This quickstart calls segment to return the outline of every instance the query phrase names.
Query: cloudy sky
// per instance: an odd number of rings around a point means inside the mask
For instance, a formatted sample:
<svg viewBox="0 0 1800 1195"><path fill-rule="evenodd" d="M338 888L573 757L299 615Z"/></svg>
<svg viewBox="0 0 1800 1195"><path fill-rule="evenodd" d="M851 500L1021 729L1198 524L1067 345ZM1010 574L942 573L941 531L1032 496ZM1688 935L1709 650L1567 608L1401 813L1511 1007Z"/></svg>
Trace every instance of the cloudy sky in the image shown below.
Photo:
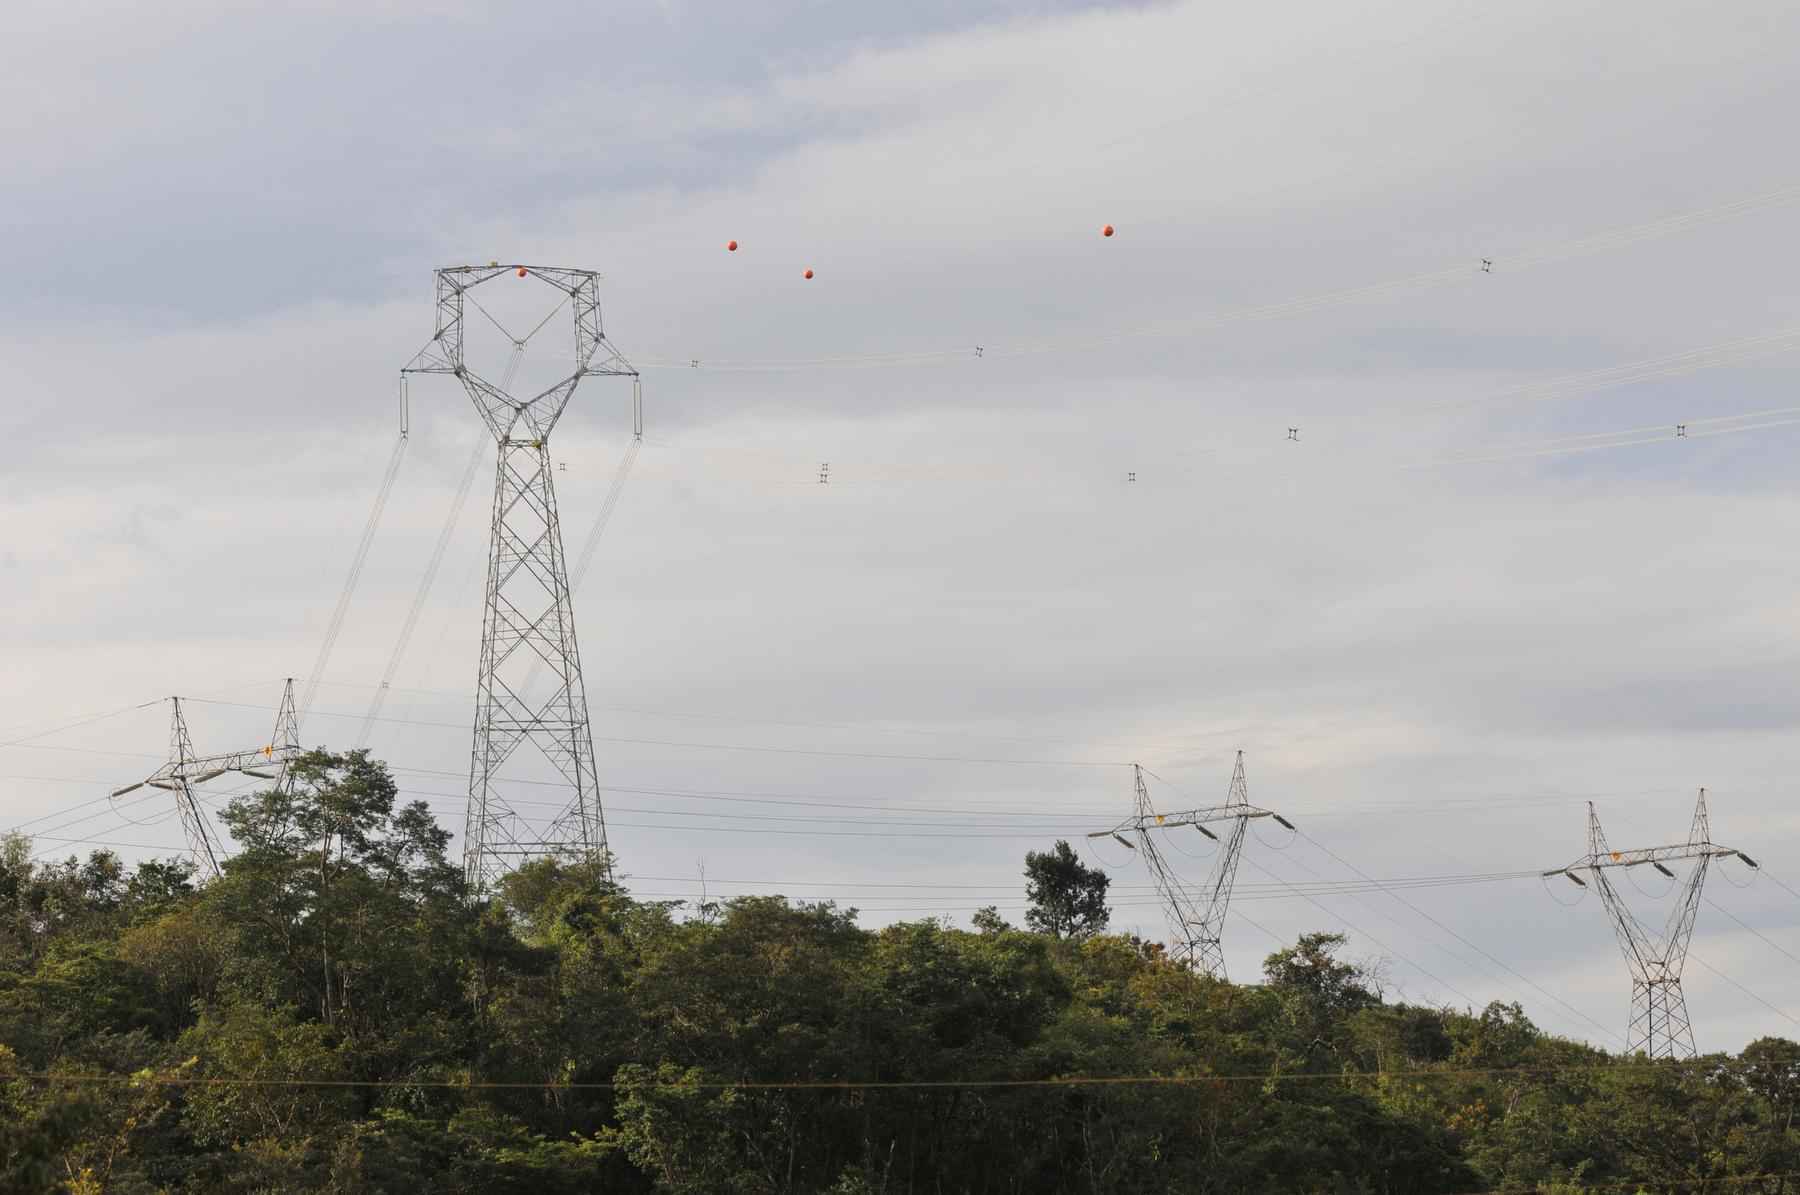
<svg viewBox="0 0 1800 1195"><path fill-rule="evenodd" d="M643 369L647 438L576 600L611 838L634 890L674 898L756 890L857 904L868 922L1021 907L1022 853L1125 817L1137 760L1160 807L1219 800L1242 748L1253 800L1289 813L1302 837L1262 824L1248 843L1226 946L1235 977L1303 930L1340 929L1405 997L1459 1005L1518 999L1545 1027L1617 1046L1630 985L1598 900L1530 877L1386 893L1325 891L1322 881L1525 872L1579 857L1591 799L1617 847L1683 840L1698 786L1712 794L1715 835L1768 865L1760 879L1729 862L1710 881L1685 985L1702 1049L1799 1030L1800 817L1790 809L1800 712L1796 687L1800 298L1791 249L1800 178L1782 148L1800 97L1800 11L1788 4L1476 5L697 4L315 4L298 13L220 5L29 4L0 48L8 280L0 286L0 599L0 827L24 824L48 858L103 842L137 858L184 842L160 793L104 800L166 755L169 694L183 694L201 753L261 742L284 676L309 677L397 433L397 372L432 331L432 269L489 258L600 269L609 337ZM483 429L447 379L418 380L400 474L304 729L308 744L352 745ZM480 472L369 745L450 825L462 824L491 473ZM630 440L628 388L582 389L554 439L569 552L587 537ZM1115 877L1115 925L1160 936L1161 914L1129 851L1078 840ZM1649 918L1668 908L1660 876L1622 885ZM1196 834L1171 856L1197 881L1211 847Z"/></svg>

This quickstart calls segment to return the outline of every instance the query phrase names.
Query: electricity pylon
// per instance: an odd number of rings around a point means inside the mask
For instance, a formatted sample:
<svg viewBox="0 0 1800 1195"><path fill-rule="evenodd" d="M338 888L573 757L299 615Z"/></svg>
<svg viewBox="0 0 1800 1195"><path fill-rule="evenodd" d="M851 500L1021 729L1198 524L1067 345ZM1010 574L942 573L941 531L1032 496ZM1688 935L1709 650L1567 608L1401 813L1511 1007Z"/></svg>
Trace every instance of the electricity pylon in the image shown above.
<svg viewBox="0 0 1800 1195"><path fill-rule="evenodd" d="M1590 886L1576 872L1586 871L1604 903L1632 977L1632 1003L1626 1051L1643 1053L1651 1058L1693 1057L1696 1050L1680 981L1710 861L1735 855L1752 868L1759 866L1741 851L1711 842L1706 790L1701 787L1686 844L1618 851L1609 847L1592 802L1588 803L1588 854L1565 867L1542 873L1547 876L1565 875L1581 888ZM1661 936L1652 933L1628 908L1605 873L1610 869L1649 865L1668 878L1677 878L1666 862L1691 859L1695 862Z"/></svg>
<svg viewBox="0 0 1800 1195"><path fill-rule="evenodd" d="M288 784L288 767L300 753L293 682L291 677L286 681L272 736L267 744L244 750L197 757L178 697L171 697L172 722L169 760L150 776L111 793L114 799L146 786L173 792L194 862L209 876L218 876L224 852L194 792L194 787L232 772L275 782L278 789Z"/></svg>
<svg viewBox="0 0 1800 1195"><path fill-rule="evenodd" d="M596 271L490 263L436 271L436 329L432 339L403 372L453 375L461 382L498 446L464 846L465 879L480 892L529 857L573 856L610 872L610 856L600 798L567 569L553 484L549 437L580 382L591 375L634 378L634 434L642 435L637 372L603 335ZM560 294L549 314L522 338L500 329L517 351L567 303L573 314L573 372L533 396L517 398L480 375L465 358L465 300L498 326L494 317L470 292L487 282L512 273ZM529 741L549 761L560 780L536 784L530 797L509 796L502 769L517 748ZM539 665L554 677L547 697L531 692ZM528 812L534 807L554 810L547 815Z"/></svg>
<svg viewBox="0 0 1800 1195"><path fill-rule="evenodd" d="M1159 815L1151 805L1141 766L1134 764L1135 812L1114 828L1088 833L1088 838L1109 837L1142 854L1160 896L1174 937L1172 956L1221 980L1227 978L1221 939L1231 891L1249 821L1266 816L1293 830L1292 823L1272 811L1248 804L1243 755L1239 750L1226 803ZM1168 863L1151 830L1167 830L1191 825L1204 835L1221 843L1220 852L1205 886L1197 892L1189 889ZM1221 822L1232 822L1222 838L1206 826Z"/></svg>

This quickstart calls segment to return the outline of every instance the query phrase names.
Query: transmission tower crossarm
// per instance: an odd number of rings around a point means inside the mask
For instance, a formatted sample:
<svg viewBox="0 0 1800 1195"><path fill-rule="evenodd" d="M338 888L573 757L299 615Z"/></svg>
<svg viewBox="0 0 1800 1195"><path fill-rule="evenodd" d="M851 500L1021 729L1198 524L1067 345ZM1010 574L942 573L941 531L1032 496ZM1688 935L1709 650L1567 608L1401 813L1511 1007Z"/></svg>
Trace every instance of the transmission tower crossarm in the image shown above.
<svg viewBox="0 0 1800 1195"><path fill-rule="evenodd" d="M1579 870L1599 870L1611 868L1630 867L1690 859L1738 857L1752 867L1758 866L1738 849L1711 843L1676 845L1588 854L1564 867L1543 872L1544 876L1553 876Z"/></svg>
<svg viewBox="0 0 1800 1195"><path fill-rule="evenodd" d="M113 799L147 786L174 793L194 859L214 875L219 874L222 850L207 822L193 788L232 772L286 784L289 765L301 754L292 678L287 679L270 742L243 750L200 756L194 751L179 697L170 697L173 722L170 759L149 776L112 792Z"/></svg>
<svg viewBox="0 0 1800 1195"><path fill-rule="evenodd" d="M450 266L436 271L436 325L431 339L402 372L454 375L494 439L497 450L464 846L464 875L472 890L483 891L526 858L569 855L610 874L611 860L599 788L550 451L550 436L581 383L589 377L632 377L633 433L641 436L641 400L636 370L603 333L597 271L494 261L487 264ZM483 376L480 350L465 354L468 319L486 319L510 343L513 362L531 339L563 318L573 327L572 362L560 380L534 393L514 396L510 371L497 384ZM471 291L509 272L547 287L557 296L545 314L506 320L524 334L516 335ZM505 769L546 764L570 794L551 817L528 813L528 802L510 802L506 793L519 776ZM548 694L536 690L540 667L551 675ZM537 753L515 761L515 751L529 743Z"/></svg>
<svg viewBox="0 0 1800 1195"><path fill-rule="evenodd" d="M1129 830L1199 826L1242 819L1272 818L1291 829L1292 824L1273 811L1249 805L1222 805L1158 814L1140 814L1127 819L1114 829ZM1088 834L1094 837L1111 831L1101 831Z"/></svg>
<svg viewBox="0 0 1800 1195"><path fill-rule="evenodd" d="M1113 827L1087 833L1089 838L1111 837L1141 854L1164 904L1167 920L1175 936L1171 951L1173 957L1218 978L1226 978L1221 938L1235 874L1251 820L1268 817L1291 829L1293 825L1277 813L1248 803L1242 751L1237 757L1226 803L1158 814L1150 800L1142 767L1134 764L1134 813ZM1159 849L1155 832L1189 826L1222 843L1219 857L1203 890L1193 892L1180 878ZM1222 838L1206 827L1218 823L1230 823Z"/></svg>
<svg viewBox="0 0 1800 1195"><path fill-rule="evenodd" d="M243 750L197 757L184 761L169 761L146 778L111 794L117 797L145 784L160 787L169 782L205 783L229 772L257 774L256 769L285 764L291 757L290 753L275 748L271 744Z"/></svg>
<svg viewBox="0 0 1800 1195"><path fill-rule="evenodd" d="M1713 860L1736 856L1753 868L1758 865L1740 850L1712 843L1705 790L1701 788L1686 843L1619 851L1610 848L1593 804L1588 807L1588 853L1568 866L1544 872L1544 876L1564 875L1585 888L1591 886L1599 892L1632 978L1632 1008L1627 1037L1628 1050L1641 1051L1650 1058L1692 1057L1696 1050L1681 979L1707 872ZM1685 859L1694 864L1686 879L1679 882L1680 896L1660 936L1646 927L1630 909L1612 882L1609 871L1648 865L1674 879L1675 873L1664 864Z"/></svg>
<svg viewBox="0 0 1800 1195"><path fill-rule="evenodd" d="M114 792L113 796L120 796L140 786L167 787L172 784L196 784L205 783L229 772L236 772L268 778L259 768L284 768L300 753L297 741L279 741L236 751L171 760L144 779Z"/></svg>

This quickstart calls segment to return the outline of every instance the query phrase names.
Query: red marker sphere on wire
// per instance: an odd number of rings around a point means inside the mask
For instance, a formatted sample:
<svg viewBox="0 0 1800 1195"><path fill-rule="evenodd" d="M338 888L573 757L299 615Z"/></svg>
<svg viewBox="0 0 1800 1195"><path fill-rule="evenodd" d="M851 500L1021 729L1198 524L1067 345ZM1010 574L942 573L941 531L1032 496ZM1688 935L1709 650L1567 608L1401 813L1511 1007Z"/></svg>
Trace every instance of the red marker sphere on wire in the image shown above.
<svg viewBox="0 0 1800 1195"><path fill-rule="evenodd" d="M806 268L803 273L803 278L809 280L813 278L815 272L810 268Z"/></svg>
<svg viewBox="0 0 1800 1195"><path fill-rule="evenodd" d="M1114 234L1114 227L1108 224L1103 227L1102 232L1103 237L1111 238Z"/></svg>
<svg viewBox="0 0 1800 1195"><path fill-rule="evenodd" d="M735 240L729 240L727 246L728 251L735 252L738 248L738 242Z"/></svg>
<svg viewBox="0 0 1800 1195"><path fill-rule="evenodd" d="M517 275L519 278L523 278L527 276L527 271L526 267L520 266L517 269Z"/></svg>

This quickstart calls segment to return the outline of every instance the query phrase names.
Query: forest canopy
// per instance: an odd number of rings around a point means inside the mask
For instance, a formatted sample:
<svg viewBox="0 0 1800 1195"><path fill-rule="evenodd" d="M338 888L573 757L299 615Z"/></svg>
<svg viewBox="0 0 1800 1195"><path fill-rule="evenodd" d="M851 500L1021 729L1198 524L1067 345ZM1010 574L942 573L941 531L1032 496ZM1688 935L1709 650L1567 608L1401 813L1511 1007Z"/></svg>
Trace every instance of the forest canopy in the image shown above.
<svg viewBox="0 0 1800 1195"><path fill-rule="evenodd" d="M1029 857L1033 913L1022 930L984 909L970 930L932 919L863 929L854 910L767 895L696 907L633 898L629 881L568 859L535 861L477 900L446 853L449 836L420 804L400 804L388 770L362 752L306 755L290 792L239 796L223 816L239 848L209 883L180 860L125 864L107 851L42 863L21 835L0 842L0 1192L834 1192L1155 1192L1800 1191L1800 1045L1771 1038L1685 1065L1623 1058L1540 1032L1516 1003L1456 1010L1389 1001L1341 936L1315 932L1268 956L1260 983L1226 984L1173 962L1156 943L1106 932L1105 881L1059 843Z"/></svg>

